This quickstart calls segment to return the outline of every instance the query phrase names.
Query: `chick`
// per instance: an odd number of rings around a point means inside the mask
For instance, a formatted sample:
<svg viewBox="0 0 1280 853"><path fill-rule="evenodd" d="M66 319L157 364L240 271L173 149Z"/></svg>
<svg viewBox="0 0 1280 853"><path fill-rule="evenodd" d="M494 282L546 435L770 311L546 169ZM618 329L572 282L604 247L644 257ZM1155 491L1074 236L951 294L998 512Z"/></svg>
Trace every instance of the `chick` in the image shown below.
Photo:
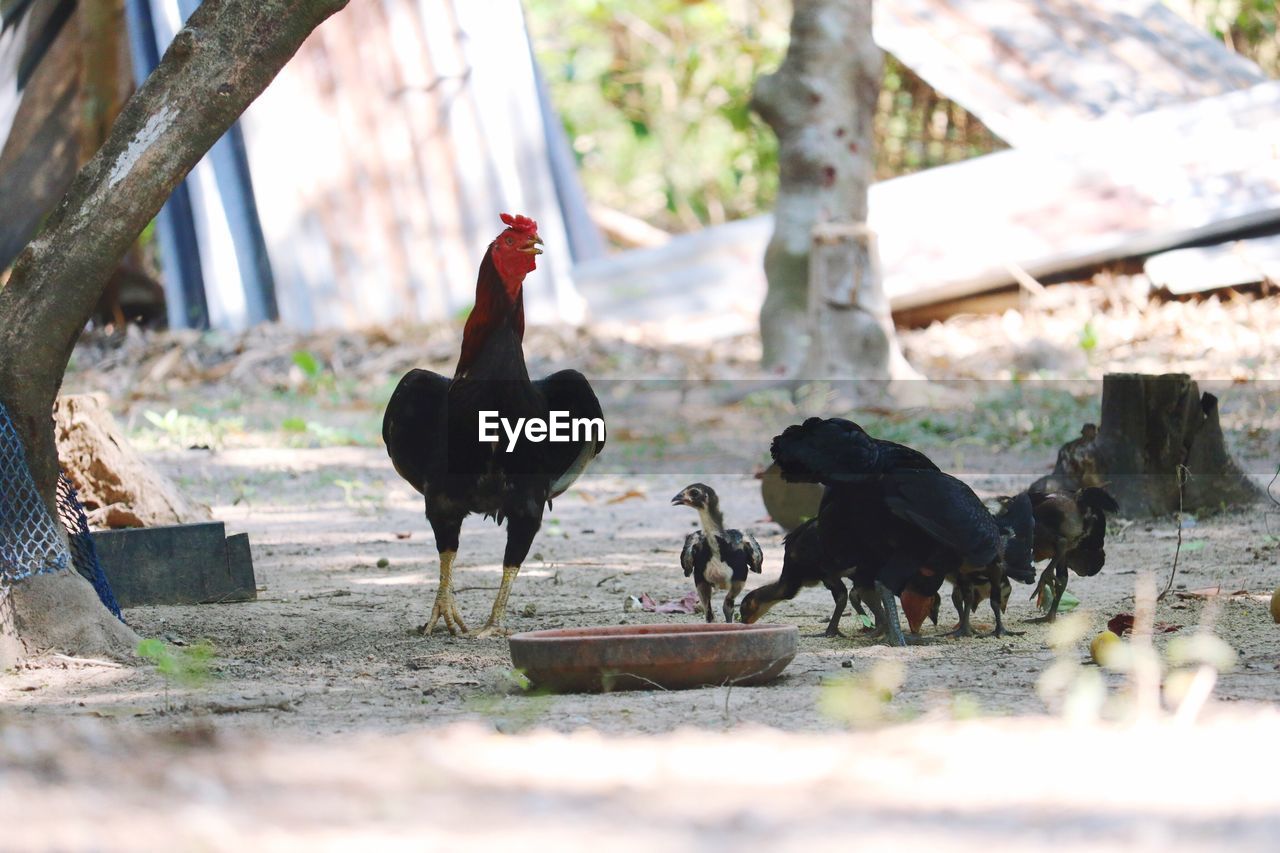
<svg viewBox="0 0 1280 853"><path fill-rule="evenodd" d="M695 483L686 487L671 500L673 505L690 507L698 512L702 529L687 535L681 554L681 564L686 577L692 575L708 622L714 621L711 605L711 589L727 590L722 609L726 622L732 623L736 599L745 582L748 571L761 573L762 553L759 545L751 535L735 529L726 529L716 493L709 485Z"/></svg>

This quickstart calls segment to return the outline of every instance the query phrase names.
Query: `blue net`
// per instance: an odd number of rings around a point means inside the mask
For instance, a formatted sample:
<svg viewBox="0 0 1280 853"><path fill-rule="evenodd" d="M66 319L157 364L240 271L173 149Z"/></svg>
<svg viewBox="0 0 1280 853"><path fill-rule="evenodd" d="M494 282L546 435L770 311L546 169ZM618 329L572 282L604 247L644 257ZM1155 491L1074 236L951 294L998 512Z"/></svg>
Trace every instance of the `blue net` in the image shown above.
<svg viewBox="0 0 1280 853"><path fill-rule="evenodd" d="M58 483L57 503L60 519L67 533L70 545L72 562L77 572L90 581L102 602L112 613L123 621L121 611L98 559L96 548L88 527L86 514L75 489L66 475L61 474Z"/></svg>
<svg viewBox="0 0 1280 853"><path fill-rule="evenodd" d="M0 589L6 588L14 582L41 573L63 569L71 565L93 585L101 601L115 615L122 618L120 609L99 562L83 508L74 488L65 475L60 475L57 492L58 520L51 517L36 488L27 465L23 446L5 406L0 402ZM65 541L58 527L60 521L67 534Z"/></svg>
<svg viewBox="0 0 1280 853"><path fill-rule="evenodd" d="M50 515L37 491L26 462L24 448L5 407L0 402L0 588L6 588L15 581L37 574L66 568L71 558L55 520Z"/></svg>

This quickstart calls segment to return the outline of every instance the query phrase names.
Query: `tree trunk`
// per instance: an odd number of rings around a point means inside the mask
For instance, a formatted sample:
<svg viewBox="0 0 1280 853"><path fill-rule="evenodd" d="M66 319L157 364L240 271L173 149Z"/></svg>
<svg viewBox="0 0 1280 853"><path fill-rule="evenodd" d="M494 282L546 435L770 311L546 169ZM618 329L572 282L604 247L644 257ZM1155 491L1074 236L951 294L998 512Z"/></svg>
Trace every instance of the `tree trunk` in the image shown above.
<svg viewBox="0 0 1280 853"><path fill-rule="evenodd" d="M58 463L52 426L52 409L73 347L119 260L186 174L268 84L316 26L345 5L346 0L204 0L178 34L153 73L125 105L100 151L81 169L40 234L19 254L7 285L0 292L0 395L22 440L34 482L54 515ZM49 638L24 602L29 595L38 609L78 596L75 585L88 586L73 573L62 573L14 587L18 630L38 643ZM90 637L92 632L61 628L57 637ZM94 615L104 622L114 618L101 606Z"/></svg>
<svg viewBox="0 0 1280 853"><path fill-rule="evenodd" d="M872 236L866 230L868 188L874 171L874 122L883 58L872 39L872 0L794 0L789 49L779 70L757 80L751 105L771 127L779 139L780 189L775 211L775 230L764 257L768 288L760 319L764 365L794 373L802 369L820 377L885 378L911 374L899 351L881 280Z"/></svg>
<svg viewBox="0 0 1280 853"><path fill-rule="evenodd" d="M1102 485L1116 498L1123 514L1132 517L1158 515L1179 511L1215 510L1223 506L1255 503L1261 496L1261 491L1239 468L1227 452L1219 420L1217 398L1209 393L1201 394L1195 381L1185 374L1146 375L1138 374L1109 374L1104 377L1100 424L1095 430L1088 424L1080 437L1061 448L1054 473L1036 483L1032 488L1072 490L1083 486Z"/></svg>

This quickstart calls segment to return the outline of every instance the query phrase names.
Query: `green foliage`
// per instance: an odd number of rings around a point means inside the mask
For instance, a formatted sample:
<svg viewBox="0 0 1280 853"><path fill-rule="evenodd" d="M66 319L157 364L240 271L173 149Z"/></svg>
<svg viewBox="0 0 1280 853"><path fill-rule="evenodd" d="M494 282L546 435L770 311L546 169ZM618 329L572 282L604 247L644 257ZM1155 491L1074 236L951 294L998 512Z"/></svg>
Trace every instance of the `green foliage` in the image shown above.
<svg viewBox="0 0 1280 853"><path fill-rule="evenodd" d="M905 680L905 666L898 660L878 660L867 670L856 675L844 676L824 681L818 701L819 710L826 716L834 720L854 727L872 725L889 721L893 716L891 712L891 702Z"/></svg>
<svg viewBox="0 0 1280 853"><path fill-rule="evenodd" d="M165 678L166 684L175 684L185 687L200 687L210 678L210 667L216 656L215 648L205 640L188 647L178 647L170 645L158 639L150 638L141 640L137 648L137 655L156 666L158 672Z"/></svg>
<svg viewBox="0 0 1280 853"><path fill-rule="evenodd" d="M1086 321L1079 335L1079 346L1086 354L1091 353L1097 348L1098 343L1098 339L1096 331L1091 321Z"/></svg>
<svg viewBox="0 0 1280 853"><path fill-rule="evenodd" d="M140 431L141 446L169 446L184 449L200 447L217 449L221 447L228 434L244 431L244 418L208 418L193 414L180 413L175 409L170 409L162 415L150 409L142 414L153 429Z"/></svg>
<svg viewBox="0 0 1280 853"><path fill-rule="evenodd" d="M375 486L361 480L333 479L332 484L342 490L345 505L361 514L372 514L382 509L385 503L386 495L385 483L380 483Z"/></svg>
<svg viewBox="0 0 1280 853"><path fill-rule="evenodd" d="M1066 389L1052 385L1015 382L1009 384L999 393L980 400L970 409L907 413L903 415L873 415L856 418L869 432L877 437L914 446L947 442L953 446L968 445L979 447L1041 450L1055 448L1078 435L1081 424L1097 419L1096 398L1090 395L1077 396Z"/></svg>
<svg viewBox="0 0 1280 853"><path fill-rule="evenodd" d="M786 48L789 5L756 0L727 3L668 0L634 4L605 0L528 0L529 22L539 60L577 157L586 190L593 199L672 230L684 230L754 214L771 204L777 185L777 145L771 132L748 107L755 76L777 67Z"/></svg>
<svg viewBox="0 0 1280 853"><path fill-rule="evenodd" d="M1280 39L1277 34L1280 13L1274 0L1185 0L1175 3L1166 0L1166 4L1184 12L1189 11L1193 20L1232 50L1254 61L1274 78L1280 73Z"/></svg>
<svg viewBox="0 0 1280 853"><path fill-rule="evenodd" d="M322 372L321 364L314 354L305 350L298 350L293 353L292 357L292 361L304 374L309 379L313 381L319 378Z"/></svg>

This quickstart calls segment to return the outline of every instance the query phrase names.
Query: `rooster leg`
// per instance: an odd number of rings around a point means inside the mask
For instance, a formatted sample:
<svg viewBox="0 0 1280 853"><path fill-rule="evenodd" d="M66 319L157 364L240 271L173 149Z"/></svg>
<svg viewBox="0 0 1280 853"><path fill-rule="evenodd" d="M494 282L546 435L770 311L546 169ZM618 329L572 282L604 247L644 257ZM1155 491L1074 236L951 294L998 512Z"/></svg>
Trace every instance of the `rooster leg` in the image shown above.
<svg viewBox="0 0 1280 853"><path fill-rule="evenodd" d="M992 608L996 626L990 636L997 638L1006 635L1020 635L1025 632L1006 629L1003 623L1003 589L1004 573L1002 569L993 568L989 570L991 581L990 603Z"/></svg>
<svg viewBox="0 0 1280 853"><path fill-rule="evenodd" d="M955 583L955 589L959 596L953 595L953 602L957 608L959 616L959 625L945 636L956 638L973 636L973 631L969 618L971 587L969 582L965 575L962 573L957 576Z"/></svg>
<svg viewBox="0 0 1280 853"><path fill-rule="evenodd" d="M1069 576L1067 563L1064 557L1059 563L1054 585L1054 597L1048 615L1048 621L1053 621L1059 608L1062 597L1067 587L1068 579Z"/></svg>
<svg viewBox="0 0 1280 853"><path fill-rule="evenodd" d="M888 644L892 646L907 646L906 638L901 629L897 609L897 602L895 596L884 584L877 581L875 585L877 595L864 596L864 600L874 614L877 627L873 636L883 636Z"/></svg>
<svg viewBox="0 0 1280 853"><path fill-rule="evenodd" d="M706 622L710 623L714 622L714 613L711 607L711 585L703 581L695 584L702 606Z"/></svg>
<svg viewBox="0 0 1280 853"><path fill-rule="evenodd" d="M732 581L729 586L729 589L724 600L722 608L726 624L732 624L736 598L741 591L744 585L744 581Z"/></svg>
<svg viewBox="0 0 1280 853"><path fill-rule="evenodd" d="M438 621L443 618L448 631L455 636L460 632L465 634L467 629L457 608L453 593L451 578L452 567L456 554L456 550L440 552L440 575L436 597L429 621L418 629L420 634L431 635Z"/></svg>
<svg viewBox="0 0 1280 853"><path fill-rule="evenodd" d="M1051 563L1042 573L1030 597L1031 600L1038 600L1042 592L1048 583L1053 573L1053 564Z"/></svg>
<svg viewBox="0 0 1280 853"><path fill-rule="evenodd" d="M504 636L508 633L504 626L507 604L511 588L520 570L520 566L504 566L501 584L488 621L481 629L470 636L480 639L496 636Z"/></svg>
<svg viewBox="0 0 1280 853"><path fill-rule="evenodd" d="M1054 557L1046 568L1040 580L1040 586L1052 585L1053 593L1053 599L1048 614L1025 621L1033 623L1051 623L1055 621L1061 598L1066 589L1068 568L1065 557L1065 548L1060 539Z"/></svg>
<svg viewBox="0 0 1280 853"><path fill-rule="evenodd" d="M451 635L467 634L467 628L457 608L452 585L452 570L458 547L462 519L446 512L440 512L438 505L434 506L428 498L428 519L433 531L439 556L440 573L436 596L429 621L418 629L421 634L430 635L441 617Z"/></svg>
<svg viewBox="0 0 1280 853"><path fill-rule="evenodd" d="M497 636L504 636L508 633L504 626L509 595L513 584L541 523L540 505L537 515L507 515L508 534L501 583L489 618L485 625L471 636L479 639Z"/></svg>
<svg viewBox="0 0 1280 853"><path fill-rule="evenodd" d="M826 578L822 581L832 594L834 602L834 610L825 632L824 636L830 638L841 636L839 629L839 623L849 601L849 597L843 578ZM855 599L855 606L861 614L862 609Z"/></svg>

